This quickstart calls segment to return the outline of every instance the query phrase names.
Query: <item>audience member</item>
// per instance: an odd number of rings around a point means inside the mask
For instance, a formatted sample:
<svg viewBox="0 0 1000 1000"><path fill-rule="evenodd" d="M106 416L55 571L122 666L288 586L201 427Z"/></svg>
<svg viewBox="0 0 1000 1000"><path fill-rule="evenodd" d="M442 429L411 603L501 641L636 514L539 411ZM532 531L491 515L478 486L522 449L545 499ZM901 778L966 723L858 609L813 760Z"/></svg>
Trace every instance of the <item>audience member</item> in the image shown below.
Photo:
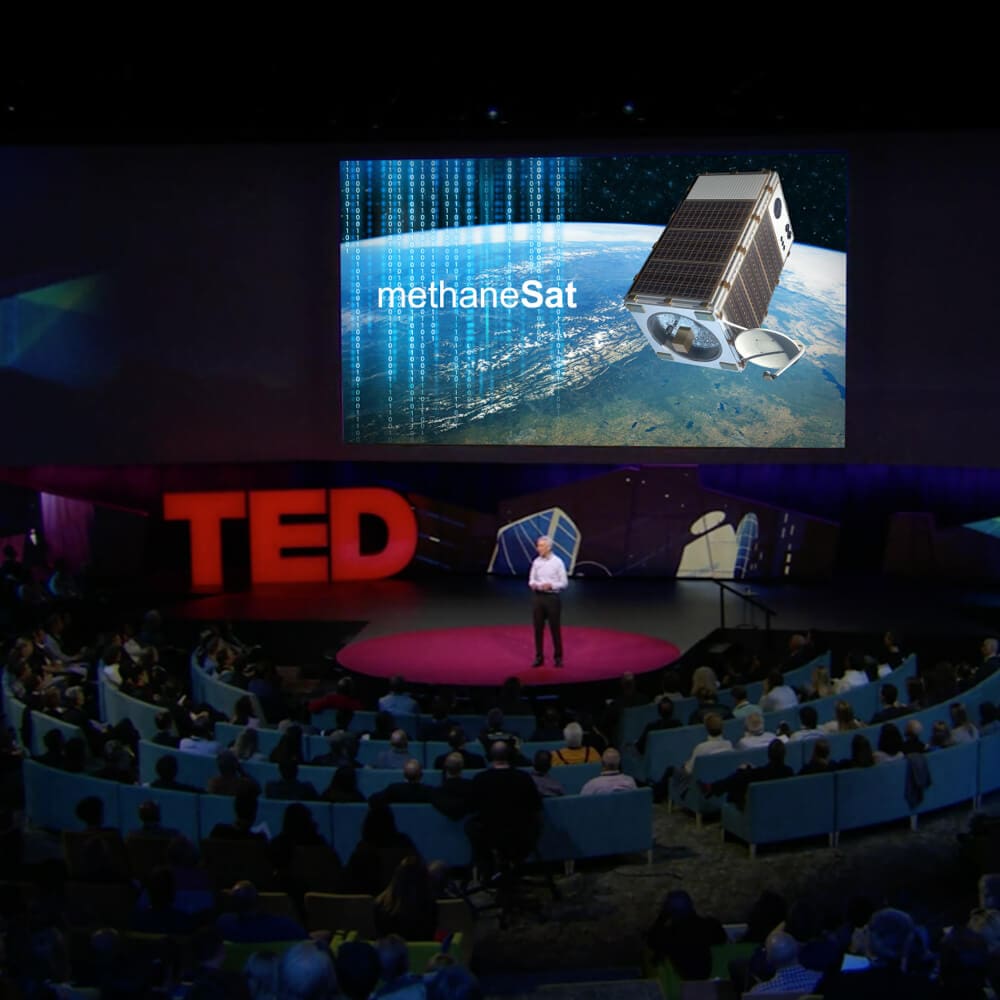
<svg viewBox="0 0 1000 1000"><path fill-rule="evenodd" d="M560 796L565 795L565 788L561 783L551 776L552 758L552 752L546 749L539 749L535 754L531 776L541 796L546 797Z"/></svg>
<svg viewBox="0 0 1000 1000"><path fill-rule="evenodd" d="M621 756L618 750L614 748L609 748L602 754L602 768L601 773L585 783L581 790L581 795L588 795L605 794L623 791L631 791L637 788L635 780L631 776L623 774L621 770Z"/></svg>

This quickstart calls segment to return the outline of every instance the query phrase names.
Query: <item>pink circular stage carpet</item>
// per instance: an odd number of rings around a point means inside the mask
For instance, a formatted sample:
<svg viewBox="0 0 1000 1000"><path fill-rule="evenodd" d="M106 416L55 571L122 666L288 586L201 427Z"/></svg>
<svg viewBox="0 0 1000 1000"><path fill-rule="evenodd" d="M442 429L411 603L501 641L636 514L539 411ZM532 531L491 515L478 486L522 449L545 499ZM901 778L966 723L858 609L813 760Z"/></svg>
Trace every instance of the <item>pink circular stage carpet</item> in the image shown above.
<svg viewBox="0 0 1000 1000"><path fill-rule="evenodd" d="M678 647L658 638L601 628L563 627L564 667L556 669L552 663L550 636L546 633L546 664L541 668L531 668L535 653L531 626L509 625L427 630L356 641L338 652L338 661L349 669L368 676L387 677L400 672L409 680L433 684L498 685L512 675L526 684L582 683L620 677L623 672L644 673L671 663L681 655Z"/></svg>

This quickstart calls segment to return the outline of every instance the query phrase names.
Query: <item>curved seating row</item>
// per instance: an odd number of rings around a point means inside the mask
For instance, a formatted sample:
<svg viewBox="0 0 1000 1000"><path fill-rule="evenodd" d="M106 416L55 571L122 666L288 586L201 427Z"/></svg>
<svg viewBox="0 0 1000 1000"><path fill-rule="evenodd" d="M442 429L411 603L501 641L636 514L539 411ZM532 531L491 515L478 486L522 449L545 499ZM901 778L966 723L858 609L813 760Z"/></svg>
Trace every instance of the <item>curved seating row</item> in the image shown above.
<svg viewBox="0 0 1000 1000"><path fill-rule="evenodd" d="M621 725L621 743L626 746L636 741L647 724L656 720L658 716L657 706L651 703L643 705L630 707L624 710ZM803 666L783 673L786 684L795 687L804 686L810 682L813 670L818 667L830 668L831 656L830 652L824 652ZM675 701L675 719L686 720L696 710L698 702L695 697L686 697ZM754 681L745 685L748 699L753 703L757 703L764 693L764 682ZM731 689L720 689L718 695L720 703L730 706L734 704Z"/></svg>
<svg viewBox="0 0 1000 1000"><path fill-rule="evenodd" d="M449 752L452 748L445 741L413 739L409 742L408 752L426 768L431 768L438 757ZM361 739L356 748L357 760L364 765L373 764L379 753L391 749L391 743L385 740ZM328 753L330 748L326 738L320 735L305 735L301 743L306 762ZM278 730L257 728L258 752L268 756L280 742L281 734ZM527 741L520 744L520 751L530 760L539 749L555 750L565 747L565 740ZM218 723L215 728L215 740L224 746L232 745L244 728L226 723ZM474 739L466 743L467 747L480 754L484 753L482 746Z"/></svg>
<svg viewBox="0 0 1000 1000"><path fill-rule="evenodd" d="M141 740L139 748L140 780L145 783L157 780L156 763L162 756L173 756L178 762L178 781L205 789L209 780L218 773L216 757L182 751ZM367 797L404 778L400 769L379 769L363 767L356 770L359 790ZM570 794L577 794L585 782L600 772L600 763L561 766L552 773ZM280 777L278 765L267 761L244 761L242 766L245 773L256 780L262 787ZM321 793L327 786L338 768L327 766L304 765L299 770L299 780L308 781ZM425 774L424 783L433 786L441 783L441 772L431 768ZM465 771L464 776L475 776L476 771Z"/></svg>
<svg viewBox="0 0 1000 1000"><path fill-rule="evenodd" d="M190 676L192 696L195 703L204 702L231 718L234 713L237 702L245 696L249 696L253 705L254 712L261 721L266 718L255 695L242 688L224 682L209 674L197 664L196 657L193 652L190 661Z"/></svg>
<svg viewBox="0 0 1000 1000"><path fill-rule="evenodd" d="M671 784L670 803L694 812L699 823L703 816L718 814L723 804L718 797L706 798L699 789L698 782L711 782L726 777L743 764L760 765L766 760L766 748L757 748L752 750L723 752L696 758L692 772L692 780L684 789ZM846 732L823 733L830 746L833 760L848 759L851 754L851 744L855 735L864 735L874 747L877 743L881 726L877 725ZM963 694L963 700L970 710L978 709L979 703L1000 694L1000 672ZM812 757L813 740L796 740L786 743L786 764L796 772ZM938 705L892 721L901 729L907 720L915 719L921 722L926 738L936 720L948 718L947 705Z"/></svg>
<svg viewBox="0 0 1000 1000"><path fill-rule="evenodd" d="M64 772L25 760L24 771L27 814L32 823L45 828L75 830L82 826L74 813L76 803L85 796L96 795L105 804L105 825L117 827L125 834L141 827L137 814L139 803L150 799L159 803L163 825L178 829L196 843L207 836L217 823L233 821L233 797L159 790L141 786L130 786L89 776ZM573 795L544 799L544 822L538 850L541 860L567 862L610 855L646 852L648 861L652 846L652 790L641 790L594 796ZM445 860L449 865L471 865L471 853L462 820L451 820L429 805L392 805L398 828L410 836L425 858ZM359 840L367 809L366 804L332 804L324 802L305 802L322 834L344 860L350 856ZM259 799L258 818L274 835L280 831L288 801Z"/></svg>
<svg viewBox="0 0 1000 1000"><path fill-rule="evenodd" d="M834 846L841 832L908 818L915 829L919 815L967 801L975 802L979 797L1000 788L1000 734L976 741L924 754L931 782L914 806L907 799L907 760L891 761L876 766L753 784L748 789L744 810L725 802L721 814L722 837L730 832L748 844L752 858L758 845L825 834Z"/></svg>
<svg viewBox="0 0 1000 1000"><path fill-rule="evenodd" d="M157 734L156 718L163 711L161 707L123 693L102 675L99 682L99 701L102 719L108 723L115 724L127 718L131 721L143 739L151 739Z"/></svg>
<svg viewBox="0 0 1000 1000"><path fill-rule="evenodd" d="M693 748L705 739L704 725L699 724L649 733L646 745L646 753L642 759L635 756L626 757L630 773L656 779L670 766L678 766L688 759ZM916 673L916 657L911 655L894 671L881 680L858 687L839 695L833 695L807 703L816 710L820 724L834 720L837 702L844 700L851 704L857 719L868 720L879 710L880 691L883 684L892 683L905 690L905 681ZM799 706L763 714L767 730L774 732L782 722L788 723L794 731L799 728ZM723 722L724 736L733 742L744 732L744 720L730 719Z"/></svg>

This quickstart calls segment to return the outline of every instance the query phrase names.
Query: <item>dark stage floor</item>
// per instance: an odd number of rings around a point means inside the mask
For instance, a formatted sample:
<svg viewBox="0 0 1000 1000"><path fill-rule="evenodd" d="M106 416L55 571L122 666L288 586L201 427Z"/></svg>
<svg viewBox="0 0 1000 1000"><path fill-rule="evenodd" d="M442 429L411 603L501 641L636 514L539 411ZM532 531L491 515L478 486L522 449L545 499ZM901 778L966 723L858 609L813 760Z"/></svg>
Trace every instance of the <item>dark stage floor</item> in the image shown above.
<svg viewBox="0 0 1000 1000"><path fill-rule="evenodd" d="M306 622L313 655L343 647L342 662L356 661L356 669L382 676L393 671L389 666L376 666L362 651L368 643L406 636L411 652L420 649L420 633L474 628L486 630L481 634L514 636L519 656L517 673L526 673L531 649L531 599L524 580L491 577L453 577L431 579L258 586L246 591L183 600L173 611L174 616L195 621L227 620L241 622ZM877 633L890 628L908 638L923 635L979 635L1000 633L1000 606L994 593L953 588L936 588L926 584L868 578L811 585L730 585L774 611L770 626L784 633L813 627L824 631ZM610 630L673 645L684 652L721 625L720 588L713 580L574 580L563 598L563 623L570 637L574 628ZM726 627L764 632L767 617L762 610L727 592L724 597ZM659 663L648 661L630 669L652 669L671 659L666 655ZM559 672L546 668L544 683L552 683ZM517 646L518 628L523 628L523 643ZM567 671L571 664L571 652L567 643ZM613 674L631 667L616 665ZM481 682L497 683L492 674Z"/></svg>

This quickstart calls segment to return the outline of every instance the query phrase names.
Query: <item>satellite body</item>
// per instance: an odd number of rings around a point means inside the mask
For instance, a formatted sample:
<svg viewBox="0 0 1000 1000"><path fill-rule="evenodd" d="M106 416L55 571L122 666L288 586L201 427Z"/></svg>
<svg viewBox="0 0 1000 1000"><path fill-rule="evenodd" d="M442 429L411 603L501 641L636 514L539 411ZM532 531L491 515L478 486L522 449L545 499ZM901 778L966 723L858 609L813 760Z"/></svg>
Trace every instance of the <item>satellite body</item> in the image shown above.
<svg viewBox="0 0 1000 1000"><path fill-rule="evenodd" d="M659 358L721 370L742 371L749 362L764 368L766 377L776 378L802 355L804 347L784 334L760 328L795 238L779 177L775 171L699 175L675 211L623 301Z"/></svg>

